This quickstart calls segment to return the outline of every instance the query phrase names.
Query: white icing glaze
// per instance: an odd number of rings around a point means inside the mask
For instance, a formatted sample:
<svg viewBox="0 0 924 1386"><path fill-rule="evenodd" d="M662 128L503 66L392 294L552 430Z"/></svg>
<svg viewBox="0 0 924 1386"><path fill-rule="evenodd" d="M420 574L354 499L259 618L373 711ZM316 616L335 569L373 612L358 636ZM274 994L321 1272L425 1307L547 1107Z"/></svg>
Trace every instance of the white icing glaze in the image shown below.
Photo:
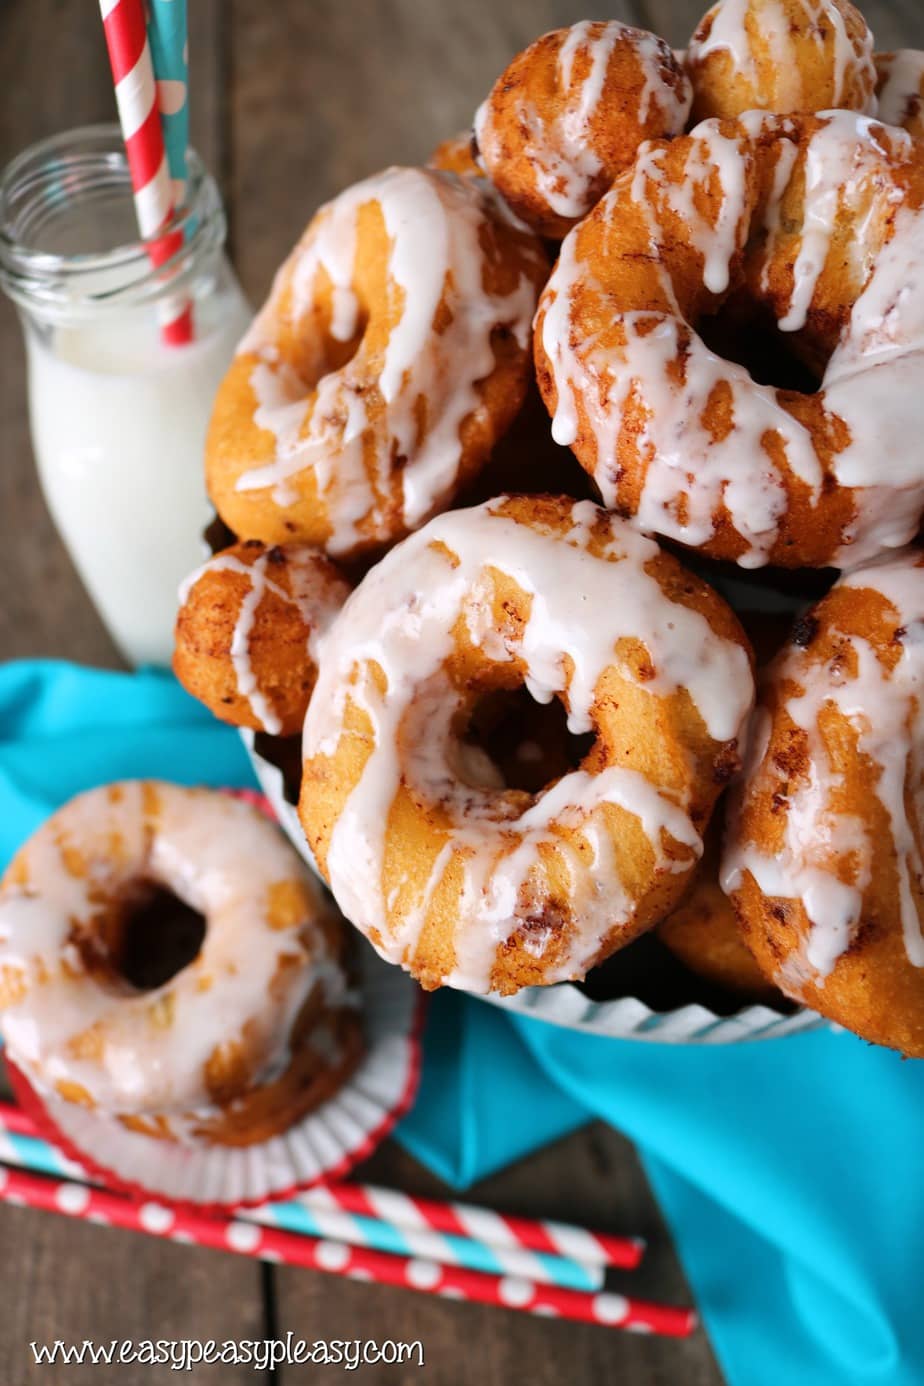
<svg viewBox="0 0 924 1386"><path fill-rule="evenodd" d="M239 695L246 700L263 730L272 735L280 734L281 722L261 688L251 660L251 638L254 621L261 602L270 593L284 603L295 607L306 630L306 651L313 663L318 661L318 642L342 604L347 591L346 584L331 577L331 570L317 551L303 545L288 545L285 550L289 589L272 580L270 550L265 550L250 564L232 553L221 553L214 556L186 578L179 591L179 604L184 605L196 584L205 574L226 571L245 576L249 585L239 609L233 632L230 653Z"/></svg>
<svg viewBox="0 0 924 1386"><path fill-rule="evenodd" d="M865 76L871 94L866 113L875 112L872 36L868 29L856 46L849 34L838 0L799 0L800 15L794 17L795 29L781 0L723 0L712 9L713 20L710 32L703 41L692 40L687 59L693 68L715 52L728 52L736 73L752 84L755 108L783 111L811 110L811 93L805 90L797 43L813 42L818 47L830 46L832 88L824 104L838 108L847 96L853 76ZM753 29L767 46L773 67L760 70L749 28ZM766 80L773 79L769 90Z"/></svg>
<svg viewBox="0 0 924 1386"><path fill-rule="evenodd" d="M0 1014L0 1030L14 1060L43 1091L64 1083L82 1086L104 1110L121 1113L178 1112L210 1107L204 1067L221 1046L243 1039L258 1061L258 1079L284 1067L292 1024L315 985L320 983L332 1002L344 992L344 978L326 953L322 934L311 926L325 907L296 853L258 810L227 795L155 782L152 787L160 810L152 817L141 782L127 782L115 804L104 787L79 796L54 815L23 849L28 869L28 884L19 887L8 879L0 889L0 972L22 975L27 994ZM162 885L207 918L206 936L199 957L162 987L141 994L87 974L73 940L76 931L91 931L103 897L109 899L140 879ZM313 911L283 930L270 928L268 906L273 886L299 881ZM72 875L64 856L69 849L87 862L86 875ZM96 1056L86 1042L96 1028L102 1043ZM282 957L294 958L299 964L276 975Z"/></svg>
<svg viewBox="0 0 924 1386"><path fill-rule="evenodd" d="M668 233L661 228L662 208L684 217L692 246L702 255L704 284L718 296L727 288L733 259L751 235L753 207L746 174L754 160L753 141L768 122L778 133L766 212L771 245L780 231L780 202L797 170L806 167L805 230L797 259L792 297L780 327L795 331L803 325L826 260L839 207L857 214L853 269L862 285L850 322L826 369L821 396L826 414L847 424L847 441L831 465L838 483L855 489L856 519L836 559L845 567L912 538L924 503L924 467L919 450L907 445L924 428L924 399L919 388L924 356L924 212L902 205L892 183L884 178L880 126L850 112L829 112L801 161L787 136L794 122L753 112L741 120L737 139L722 133L715 121L705 121L692 132L687 180L676 186L665 181L663 148L643 145L633 174L620 179L595 212L617 225L629 201L644 209L655 263ZM715 356L682 319L669 275L661 268L663 293L675 312L612 311L612 320L624 330L624 347L582 339L571 320L575 293L604 292L577 251L580 228L567 237L541 302L541 343L551 365L558 395L552 434L561 445L573 445L579 428L576 401L580 397L596 443L595 478L608 505L618 504L617 446L628 400L642 396L647 414L638 445L648 467L635 523L695 547L710 541L722 502L748 548L737 560L743 567L761 566L775 542L786 505L784 478L764 443L773 434L784 449L788 468L818 498L823 475L811 432L788 410L786 393L756 383L744 368ZM723 439L717 439L702 421L705 404L721 382L730 392L733 425ZM717 177L723 194L714 225L700 211L693 192ZM891 131L900 158L914 156L911 137ZM682 346L686 353L682 385L676 370ZM879 249L882 227L891 221L891 238ZM891 459L887 476L879 463L884 454Z"/></svg>
<svg viewBox="0 0 924 1386"><path fill-rule="evenodd" d="M686 59L689 66L694 66L714 52L720 51L729 53L736 70L753 82L757 77L757 69L746 22L753 0L721 0L709 13L713 18L707 38L700 40L694 37L688 47Z"/></svg>
<svg viewBox="0 0 924 1386"><path fill-rule="evenodd" d="M615 21L602 22L582 21L568 29L559 49L557 69L560 107L552 121L547 121L525 97L518 112L519 131L527 137L524 152L531 165L537 187L553 214L569 220L581 218L593 206L595 189L604 165L593 146L591 128L607 88L607 75L612 55L618 46L631 46L642 80L637 117L640 128L646 125L655 106L666 133L677 133L684 127L693 95L685 79L669 83L665 78L665 65L671 55L668 46L655 35ZM480 148L488 147L493 136L491 98L475 112L475 133ZM586 53L591 61L584 77L576 81L573 73L577 54Z"/></svg>
<svg viewBox="0 0 924 1386"><path fill-rule="evenodd" d="M788 311L777 323L781 331L794 332L803 328L830 250L838 215L846 205L850 206L858 186L857 145L850 140L815 138L809 142L804 159L805 201L799 249L793 267L793 284Z"/></svg>
<svg viewBox="0 0 924 1386"><path fill-rule="evenodd" d="M924 105L924 50L902 49L879 57L877 61L880 75L880 84L878 94L880 119L887 124L903 126L913 113L920 113Z"/></svg>
<svg viewBox="0 0 924 1386"><path fill-rule="evenodd" d="M257 404L255 423L276 437L273 461L246 471L236 483L240 491L269 489L280 506L295 500L294 478L311 469L333 525L327 547L332 554L348 552L360 539L359 523L386 512L395 457L403 457L402 496L404 526L416 527L444 503L455 485L461 460L460 428L466 417L484 408L475 386L495 368L491 334L499 326L507 327L525 349L537 290L525 273L509 296L496 296L483 288L485 256L480 237L488 219L498 220L496 203L475 180L433 170L392 168L347 190L322 209L278 277L273 292L238 350L260 356L250 379ZM360 210L377 203L391 243L388 271L392 292L402 295L402 315L389 332L383 365L370 384L371 363L363 345L339 371L325 371L322 342L311 337L310 311L324 278L333 286L332 336L349 341L361 327L364 309L354 287ZM301 332L308 373L317 379L313 389L279 358L275 340L280 312ZM371 387L380 392L385 414L373 425L363 400ZM434 332L434 319L442 302L452 315L444 331ZM420 429L420 400L426 401L426 434ZM285 307L285 293L291 285L291 302Z"/></svg>
<svg viewBox="0 0 924 1386"><path fill-rule="evenodd" d="M609 845L604 806L619 805L642 820L662 870L678 869L663 853L663 833L689 848L681 870L702 847L685 805L632 771L611 768L594 777L580 769L565 776L526 810L499 795L497 770L483 757L462 759L452 725L461 700L443 671L459 619L490 662L524 661L528 689L540 703L562 697L573 733L591 730L596 687L622 636L641 640L650 652L655 674L643 687L660 696L687 689L714 739L736 738L751 706L752 678L743 649L716 636L702 616L669 600L645 569L658 548L612 515L605 558L588 551L591 530L604 513L587 501L573 505L568 536L551 535L499 513L500 501L440 518L399 546L370 572L334 623L322 648L319 678L304 729L305 758L333 754L342 735L345 706L355 703L370 719L375 747L333 830L326 871L341 908L391 961L409 965L433 897L452 867L463 879L451 985L484 992L497 948L540 908L544 892L543 855L554 851L571 878L577 928L553 980L582 974L613 929L631 924L633 910ZM402 885L385 898L383 885L388 813L400 782L450 814L452 826L422 895L402 903ZM532 600L524 629L497 630L489 608L491 568L507 573ZM593 848L591 865L563 841L555 825L577 828ZM386 676L384 694L370 672L374 668Z"/></svg>
<svg viewBox="0 0 924 1386"><path fill-rule="evenodd" d="M640 149L632 175L631 194L633 201L648 213L652 194L683 220L694 245L703 257L703 282L710 292L720 296L728 289L732 257L740 247L744 228L742 221L745 208L747 153L740 138L726 136L715 122L705 122L696 128L687 166L687 177L681 183L672 183L665 177L664 162L667 152L666 146L646 143ZM716 178L721 195L719 211L713 220L707 219L700 210L695 194ZM652 213L649 226L653 244L660 233L660 219Z"/></svg>
<svg viewBox="0 0 924 1386"><path fill-rule="evenodd" d="M769 672L774 682L791 681L800 691L786 701L785 710L808 738L809 778L791 789L786 810L783 847L771 857L749 842L731 846L723 863L723 888L731 894L740 887L743 872L750 871L763 895L802 902L811 925L807 940L788 957L778 980L796 993L807 981L821 986L856 936L863 917L863 903L873 861L889 850L861 819L836 809L836 796L843 780L831 765L817 719L826 707L834 707L856 731L858 752L877 768L875 792L888 818L898 886L900 920L909 963L924 967L924 939L911 885L924 877L924 865L906 805L914 803L919 828L924 800L924 703L924 569L916 565L917 550L875 561L842 578L839 586L877 591L893 605L902 632L900 657L891 672L865 639L838 633L851 649L855 670L847 658L820 668L800 650L789 649ZM766 736L743 780L744 787L766 750Z"/></svg>

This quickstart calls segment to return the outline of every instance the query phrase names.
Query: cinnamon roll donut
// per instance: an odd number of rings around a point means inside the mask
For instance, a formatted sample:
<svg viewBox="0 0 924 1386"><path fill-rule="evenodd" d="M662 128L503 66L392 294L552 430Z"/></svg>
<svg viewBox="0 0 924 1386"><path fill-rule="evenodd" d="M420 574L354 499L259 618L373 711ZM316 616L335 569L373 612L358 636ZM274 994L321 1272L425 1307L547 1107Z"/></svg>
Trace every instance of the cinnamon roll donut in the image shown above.
<svg viewBox="0 0 924 1386"><path fill-rule="evenodd" d="M394 168L350 188L321 209L278 274L268 301L255 320L217 394L206 446L206 483L218 513L234 532L275 545L296 539L316 545L335 557L348 558L387 546L443 508L480 467L517 412L527 386L529 325L548 265L540 243L506 217L496 198L472 180L430 169Z"/></svg>
<svg viewBox="0 0 924 1386"><path fill-rule="evenodd" d="M710 588L616 517L591 503L548 497L504 497L438 518L386 556L355 590L324 641L317 687L306 718L300 817L317 862L342 909L385 958L408 969L428 990L445 984L477 992L512 993L521 987L575 978L665 916L679 900L702 850L701 837L718 793L738 764L737 744L753 697L750 652L734 614ZM525 686L537 702L561 701L573 735L592 733L592 744L576 768L533 792L508 786L492 756L466 736L482 698Z"/></svg>
<svg viewBox="0 0 924 1386"><path fill-rule="evenodd" d="M693 34L686 55L686 65L693 87L693 118L696 122L710 117L733 118L756 108L778 114L819 112L837 108L875 114L876 73L873 58L873 38L864 18L849 0L721 0L708 11Z"/></svg>
<svg viewBox="0 0 924 1386"><path fill-rule="evenodd" d="M655 35L617 22L584 22L543 35L512 60L475 116L475 139L487 174L515 213L541 234L558 240L593 207L619 173L632 162L642 140L682 133L689 112L691 95L688 79L669 46Z"/></svg>
<svg viewBox="0 0 924 1386"><path fill-rule="evenodd" d="M885 123L905 128L916 139L924 139L924 50L903 49L879 54L875 58L878 81L879 118Z"/></svg>
<svg viewBox="0 0 924 1386"><path fill-rule="evenodd" d="M540 302L534 339L538 378L558 442L570 444L610 505L647 530L744 567L852 565L911 540L924 511L924 457L917 442L924 428L924 148L906 133L848 112L781 117L756 112L734 122L707 121L678 141L649 144L588 218L569 235ZM740 342L787 341L801 377L797 387L776 388L709 348L724 315Z"/></svg>
<svg viewBox="0 0 924 1386"><path fill-rule="evenodd" d="M333 563L317 550L301 543L267 547L257 539L240 542L215 555L188 578L181 589L172 668L185 688L224 722L285 737L299 732L317 674L317 642L349 594L350 587Z"/></svg>
<svg viewBox="0 0 924 1386"><path fill-rule="evenodd" d="M0 885L0 1030L12 1060L38 1091L118 1116L128 1126L166 1139L246 1146L285 1130L336 1090L353 1068L362 1050L359 1016L344 979L346 931L291 846L259 810L229 795L149 781L114 784L78 796L52 816L15 856ZM129 964L134 930L147 928L161 944L168 912L180 908L204 923L200 949L177 974L142 981Z"/></svg>
<svg viewBox="0 0 924 1386"><path fill-rule="evenodd" d="M784 992L868 1039L918 1057L924 1056L924 817L924 552L914 549L882 559L841 578L828 594L796 627L790 644L770 668L764 685L738 811L732 815L723 875L748 946L764 971Z"/></svg>

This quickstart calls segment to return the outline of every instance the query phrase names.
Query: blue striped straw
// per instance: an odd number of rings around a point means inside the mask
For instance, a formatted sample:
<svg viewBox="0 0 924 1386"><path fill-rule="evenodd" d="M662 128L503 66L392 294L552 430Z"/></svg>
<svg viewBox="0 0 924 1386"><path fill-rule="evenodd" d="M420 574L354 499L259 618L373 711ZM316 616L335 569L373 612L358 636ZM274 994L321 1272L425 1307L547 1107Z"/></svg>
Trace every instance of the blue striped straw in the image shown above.
<svg viewBox="0 0 924 1386"><path fill-rule="evenodd" d="M187 0L147 0L147 28L157 88L157 96L170 174L174 185L174 202L177 206L182 201L187 177L187 153L189 138Z"/></svg>
<svg viewBox="0 0 924 1386"><path fill-rule="evenodd" d="M604 1281L604 1268L582 1263L563 1256L520 1248L495 1248L464 1236L427 1229L399 1227L386 1221L326 1206L325 1189L321 1186L308 1190L291 1200L271 1202L254 1209L240 1210L239 1217L292 1232L339 1241L400 1255L413 1256L492 1274L515 1275L538 1282L584 1291L599 1291Z"/></svg>
<svg viewBox="0 0 924 1386"><path fill-rule="evenodd" d="M80 1166L68 1159L52 1145L43 1139L0 1128L0 1163L10 1165L46 1175L86 1182L86 1175Z"/></svg>

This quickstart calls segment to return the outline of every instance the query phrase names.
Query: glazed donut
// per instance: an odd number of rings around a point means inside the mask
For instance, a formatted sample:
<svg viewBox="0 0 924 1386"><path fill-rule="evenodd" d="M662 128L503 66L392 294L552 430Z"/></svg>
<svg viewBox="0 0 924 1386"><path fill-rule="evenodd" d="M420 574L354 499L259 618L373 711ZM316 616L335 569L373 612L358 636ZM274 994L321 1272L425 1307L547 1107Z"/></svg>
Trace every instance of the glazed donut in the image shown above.
<svg viewBox="0 0 924 1386"><path fill-rule="evenodd" d="M693 120L697 122L709 117L734 118L755 108L777 114L821 112L836 108L876 114L876 75L873 58L873 38L864 18L849 0L722 0L708 11L693 34L686 55L686 66L693 86Z"/></svg>
<svg viewBox="0 0 924 1386"><path fill-rule="evenodd" d="M746 941L764 971L784 992L871 1041L924 1057L924 861L922 857L924 765L924 552L909 549L842 577L827 596L797 624L791 642L771 667L764 685L737 812L732 815L721 884L732 897Z"/></svg>
<svg viewBox="0 0 924 1386"><path fill-rule="evenodd" d="M924 139L924 51L905 49L875 55L878 83L879 118L885 123L907 129L916 139Z"/></svg>
<svg viewBox="0 0 924 1386"><path fill-rule="evenodd" d="M511 224L493 196L474 181L428 169L394 168L350 188L320 210L276 278L270 298L255 320L217 394L206 445L206 483L218 513L234 532L272 544L301 539L343 559L381 548L428 520L476 472L516 414L530 373L526 346L538 289L548 273L545 255L537 240Z"/></svg>
<svg viewBox="0 0 924 1386"><path fill-rule="evenodd" d="M214 556L183 583L176 625L173 668L182 685L220 719L234 725L283 736L299 733L316 676L318 641L351 590L334 565L317 550L300 543L267 548L258 539L239 542Z"/></svg>
<svg viewBox="0 0 924 1386"><path fill-rule="evenodd" d="M434 520L381 561L353 593L324 641L318 683L306 718L300 818L317 861L342 909L385 958L408 969L428 990L446 984L476 992L512 993L522 986L576 978L665 915L677 903L701 851L701 836L720 788L737 766L737 739L752 704L751 658L737 620L718 596L649 540L592 503L547 497L506 497ZM576 769L534 794L507 786L494 760L465 736L482 697L525 686L537 702L562 701L572 734L593 733L593 744Z"/></svg>
<svg viewBox="0 0 924 1386"><path fill-rule="evenodd" d="M479 155L492 182L517 216L544 236L559 239L592 208L619 173L633 161L639 145L645 139L680 134L687 120L691 98L689 82L668 45L655 35L617 22L584 22L545 34L513 59L475 115L475 136Z"/></svg>
<svg viewBox="0 0 924 1386"><path fill-rule="evenodd" d="M427 162L428 167L445 172L453 173L461 177L485 178L485 173L476 160L477 146L472 132L467 130L440 142L431 153Z"/></svg>
<svg viewBox="0 0 924 1386"><path fill-rule="evenodd" d="M259 810L228 795L155 782L123 782L81 794L53 815L15 856L0 885L0 1031L13 1061L37 1090L121 1117L127 1125L175 1140L195 1138L221 1144L245 1145L285 1130L334 1091L354 1067L361 1049L360 1024L341 969L346 933L294 851ZM205 917L204 941L195 959L154 989L140 990L124 973L133 922L161 933L167 896Z"/></svg>
<svg viewBox="0 0 924 1386"><path fill-rule="evenodd" d="M657 937L683 966L706 981L753 1003L769 1003L782 1000L778 991L767 979L743 941L732 906L719 885L720 833L715 831L715 818L708 833L705 853L691 885L681 904L656 929Z"/></svg>
<svg viewBox="0 0 924 1386"><path fill-rule="evenodd" d="M908 542L916 532L924 505L924 457L916 443L924 427L924 149L906 133L844 111L818 117L751 114L736 122L707 121L678 141L649 144L589 217L569 235L540 302L534 337L538 380L559 442L570 445L601 490L603 501L644 529L745 567L847 566ZM774 388L710 349L701 335L722 310L739 319L739 338L762 340L779 328L810 379L808 389Z"/></svg>

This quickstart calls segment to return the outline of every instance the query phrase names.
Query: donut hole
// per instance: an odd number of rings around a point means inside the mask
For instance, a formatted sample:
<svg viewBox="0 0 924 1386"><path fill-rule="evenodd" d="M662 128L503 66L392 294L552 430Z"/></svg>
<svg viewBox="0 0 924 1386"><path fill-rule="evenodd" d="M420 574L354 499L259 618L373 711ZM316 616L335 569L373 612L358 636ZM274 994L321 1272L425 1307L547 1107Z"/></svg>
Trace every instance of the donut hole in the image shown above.
<svg viewBox="0 0 924 1386"><path fill-rule="evenodd" d="M359 352L369 325L369 310L361 300L357 300L357 313L351 335L343 340L333 334L334 321L332 306L322 317L318 341L309 330L304 331L301 340L292 341L287 359L289 370L281 379L282 386L288 386L292 404L298 402L305 394L315 391L324 377L344 370Z"/></svg>
<svg viewBox="0 0 924 1386"><path fill-rule="evenodd" d="M354 262L349 286L336 286L323 263L319 268L313 287L313 302L308 313L294 318L283 335L280 346L282 356L288 363L304 390L314 391L325 376L344 372L364 344L373 354L386 348L391 327L402 311L389 297L390 258L392 243L381 207L373 199L359 207L356 217ZM293 297L298 297L293 284Z"/></svg>
<svg viewBox="0 0 924 1386"><path fill-rule="evenodd" d="M810 396L820 390L829 352L826 348L820 351L803 339L803 334L782 332L770 307L738 294L727 299L715 314L701 318L696 325L697 332L709 350L726 360L744 367L757 384Z"/></svg>
<svg viewBox="0 0 924 1386"><path fill-rule="evenodd" d="M142 992L159 989L191 964L200 953L206 933L205 917L159 882L139 878L126 890L93 940L79 944L86 967L100 980L120 989Z"/></svg>
<svg viewBox="0 0 924 1386"><path fill-rule="evenodd" d="M514 689L491 689L478 694L458 735L463 746L476 747L487 756L499 773L506 788L537 795L549 785L579 767L595 743L595 733L575 734L568 729L566 708L558 698L544 704L534 699L524 685Z"/></svg>

